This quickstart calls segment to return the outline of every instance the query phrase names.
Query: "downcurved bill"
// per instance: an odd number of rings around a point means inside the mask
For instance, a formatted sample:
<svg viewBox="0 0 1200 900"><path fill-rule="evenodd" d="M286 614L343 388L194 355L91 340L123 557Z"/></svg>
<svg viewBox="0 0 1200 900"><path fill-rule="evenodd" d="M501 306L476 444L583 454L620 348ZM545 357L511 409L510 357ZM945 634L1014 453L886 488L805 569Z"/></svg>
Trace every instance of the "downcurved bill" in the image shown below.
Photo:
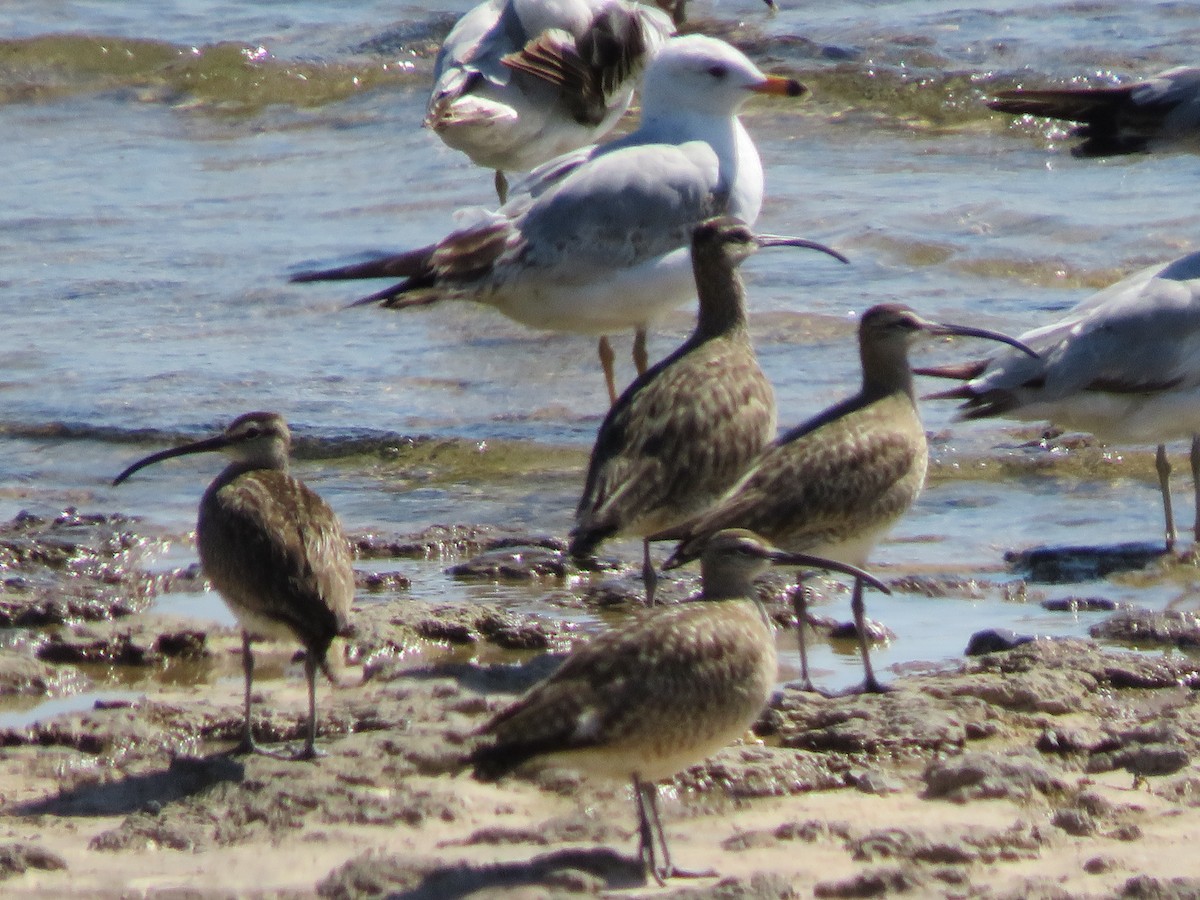
<svg viewBox="0 0 1200 900"><path fill-rule="evenodd" d="M747 88L756 93L792 97L800 97L809 94L809 89L797 80L780 76L766 75L764 81Z"/></svg>
<svg viewBox="0 0 1200 900"><path fill-rule="evenodd" d="M815 250L826 254L845 264L849 264L850 260L838 251L822 243L806 239L779 235L762 234L755 237L755 242L760 248L767 247L789 246Z"/></svg>
<svg viewBox="0 0 1200 900"><path fill-rule="evenodd" d="M924 328L927 333L935 335L949 335L982 338L1007 344L1035 359L1040 359L1039 354L1027 345L1017 339L1002 333L986 329L945 323L927 323Z"/></svg>
<svg viewBox="0 0 1200 900"><path fill-rule="evenodd" d="M876 577L859 567L818 556L808 554L774 550L767 555L773 563L819 569L831 572L835 572L851 576L875 588L885 594L891 595L891 589Z"/></svg>
<svg viewBox="0 0 1200 900"><path fill-rule="evenodd" d="M139 460L128 467L117 476L112 482L113 486L117 486L141 469L164 460L180 456L219 450L228 446L230 442L223 434L215 437L210 438L154 453Z"/></svg>

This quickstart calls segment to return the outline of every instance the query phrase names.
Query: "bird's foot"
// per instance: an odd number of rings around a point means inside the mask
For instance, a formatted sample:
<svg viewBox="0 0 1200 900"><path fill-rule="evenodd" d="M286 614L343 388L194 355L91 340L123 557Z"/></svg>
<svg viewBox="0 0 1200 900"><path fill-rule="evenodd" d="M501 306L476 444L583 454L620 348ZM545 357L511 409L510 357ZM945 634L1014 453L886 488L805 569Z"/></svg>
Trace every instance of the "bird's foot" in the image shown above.
<svg viewBox="0 0 1200 900"><path fill-rule="evenodd" d="M873 676L869 676L862 684L845 692L847 695L864 694L882 694L891 693L894 689L892 686L881 683Z"/></svg>
<svg viewBox="0 0 1200 900"><path fill-rule="evenodd" d="M326 752L317 749L314 745L306 743L301 749L285 757L292 761L312 761L328 756Z"/></svg>
<svg viewBox="0 0 1200 900"><path fill-rule="evenodd" d="M655 868L651 873L659 886L665 886L667 879L686 879L715 878L720 874L713 869L697 871L682 869L672 865L660 868Z"/></svg>

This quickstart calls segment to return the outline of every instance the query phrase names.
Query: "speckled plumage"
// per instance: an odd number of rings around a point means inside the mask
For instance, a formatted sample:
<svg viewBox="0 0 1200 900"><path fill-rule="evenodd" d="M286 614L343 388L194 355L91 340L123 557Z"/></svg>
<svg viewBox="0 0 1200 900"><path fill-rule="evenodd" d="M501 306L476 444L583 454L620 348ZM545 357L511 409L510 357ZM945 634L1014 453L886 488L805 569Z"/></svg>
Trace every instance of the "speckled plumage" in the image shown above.
<svg viewBox="0 0 1200 900"><path fill-rule="evenodd" d="M697 601L643 611L624 627L603 634L575 651L556 672L481 728L483 741L470 758L478 778L495 779L531 761L572 767L600 777L631 779L638 805L642 860L658 878L662 874L654 864L654 840L645 803L654 804L649 783L669 776L701 760L743 734L755 720L768 699L776 678L776 653L772 624L754 596L753 579L774 559L820 566L824 561L785 555L747 531L731 530L715 535L703 551L703 592ZM671 868L664 838L658 834L668 872Z"/></svg>
<svg viewBox="0 0 1200 900"><path fill-rule="evenodd" d="M200 503L196 540L203 571L242 625L245 722L240 750L255 750L251 729L252 637L299 641L306 649L305 669L309 701L309 723L304 749L297 758L316 756L315 672L319 668L329 674L325 661L333 639L346 631L354 587L350 548L334 511L315 493L287 472L290 432L284 420L276 413L256 412L240 416L216 437L153 454L131 465L113 481L118 484L142 467L179 455L227 449L234 458L206 490Z"/></svg>
<svg viewBox="0 0 1200 900"><path fill-rule="evenodd" d="M805 551L861 566L876 543L915 501L923 486L928 456L926 437L916 407L907 352L913 337L923 331L936 334L967 334L1009 341L1005 336L976 329L925 322L905 305L884 303L865 312L860 323L859 338L863 383L858 394L836 405L777 439L760 454L745 475L706 511L687 522L650 535L649 540L680 540L668 565L697 557L712 534L727 528L748 528L786 550ZM853 608L869 691L881 689L870 666L861 594L862 580L856 580Z"/></svg>
<svg viewBox="0 0 1200 900"><path fill-rule="evenodd" d="M495 744L477 760L485 772L500 774L535 756L607 778L659 780L701 760L743 734L767 700L776 675L776 654L772 629L760 605L754 599L736 598L716 601L698 601L644 611L628 626L605 633L572 654L560 669L486 726Z"/></svg>
<svg viewBox="0 0 1200 900"><path fill-rule="evenodd" d="M588 554L602 539L621 534L646 535L697 513L732 484L776 430L775 394L757 362L746 325L744 289L735 267L755 249L751 231L737 219L714 219L697 228L693 238L693 264L699 296L698 327L682 346L638 378L621 394L599 429L572 533L572 554Z"/></svg>
<svg viewBox="0 0 1200 900"><path fill-rule="evenodd" d="M236 463L228 467L205 492L201 502L197 529L198 549L204 573L250 633L265 637L275 636L298 641L323 664L330 642L347 627L354 582L349 544L334 513L322 499L299 480L280 470L248 469Z"/></svg>
<svg viewBox="0 0 1200 900"><path fill-rule="evenodd" d="M817 553L862 566L875 540L898 520L917 498L923 485L928 456L924 431L911 396L900 391L863 404L845 404L834 417L822 417L790 431L765 449L742 479L718 503L678 529L668 529L669 537L680 531L683 542L675 553L682 558L695 558L709 535L725 527L743 527L757 532L783 548Z"/></svg>

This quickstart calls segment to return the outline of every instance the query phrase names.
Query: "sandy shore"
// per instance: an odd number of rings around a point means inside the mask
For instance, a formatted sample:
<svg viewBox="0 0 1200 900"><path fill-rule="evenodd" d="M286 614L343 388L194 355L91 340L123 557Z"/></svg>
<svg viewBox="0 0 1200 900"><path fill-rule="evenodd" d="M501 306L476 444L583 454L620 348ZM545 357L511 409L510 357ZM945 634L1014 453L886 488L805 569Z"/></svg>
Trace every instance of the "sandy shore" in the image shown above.
<svg viewBox="0 0 1200 900"><path fill-rule="evenodd" d="M1200 826L1200 780L1193 763L1200 740L1199 665L1183 654L1115 652L1085 640L1038 641L969 660L954 669L899 677L886 695L828 697L784 688L746 739L663 787L663 818L677 865L712 875L647 884L636 863L629 789L586 783L570 772L548 771L481 785L459 769L465 735L555 663L543 650L564 650L575 637L571 628L493 611L376 604L360 611L339 687L320 686L322 760L310 763L224 756L241 726L238 638L231 629L204 629L142 611L72 626L56 640L0 652L0 682L6 693L64 692L88 668L49 661L88 657L178 673L134 694L24 726L0 729L0 894L20 897L243 896L549 897L579 894L710 897L1199 897L1200 857L1191 851ZM302 679L290 648L267 646L261 652L255 730L263 741L297 742L306 716ZM489 662L522 647L523 664Z"/></svg>

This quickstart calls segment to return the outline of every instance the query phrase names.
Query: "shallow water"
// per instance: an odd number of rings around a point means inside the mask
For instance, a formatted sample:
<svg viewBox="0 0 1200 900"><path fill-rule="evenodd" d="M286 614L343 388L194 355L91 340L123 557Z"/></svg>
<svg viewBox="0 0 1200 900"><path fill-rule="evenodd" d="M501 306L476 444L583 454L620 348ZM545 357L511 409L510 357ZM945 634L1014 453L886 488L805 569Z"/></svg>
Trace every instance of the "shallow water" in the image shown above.
<svg viewBox="0 0 1200 900"><path fill-rule="evenodd" d="M5 327L0 346L0 516L63 508L133 511L153 530L178 537L170 562L193 558L184 538L216 459L159 466L115 490L108 480L134 458L180 436L196 436L253 407L283 411L303 441L297 471L334 505L350 530L414 531L432 523L494 523L565 535L605 399L590 338L532 333L488 310L459 305L397 313L341 309L354 287L288 285L289 272L375 250L417 245L446 230L457 207L491 203L491 179L420 127L435 42L467 3L187 2L140 4L7 2L0 21L0 170L10 172L0 213L0 269ZM1135 267L1195 250L1200 214L1191 199L1200 159L1179 153L1101 161L1073 160L1061 130L991 115L979 101L991 88L1080 77L1096 82L1185 63L1200 34L1200 4L869 2L791 5L768 19L757 0L694 6L697 27L731 32L769 70L793 72L815 90L808 103L755 102L745 117L763 156L769 191L760 227L826 240L852 256L851 268L811 254L763 252L745 266L760 357L779 394L781 424L796 423L855 388L854 316L877 301L904 301L928 316L1023 331ZM947 406L926 405L936 463L928 492L876 555L886 575L931 571L990 582L977 596L868 598L868 609L898 636L876 652L879 667L954 658L976 628L1004 624L1030 633L1079 634L1104 614L1067 615L1003 600L1004 551L1039 544L1158 540L1160 511L1148 450L1120 450L1098 465L1060 461L1054 472L992 478L1004 461L1037 455L1004 425L951 425ZM405 598L543 605L551 586L467 586L442 574L443 560L398 564L414 581ZM1038 590L1048 596L1096 594L1151 606L1190 600L1188 579L1132 584L1119 580ZM817 647L818 679L835 688L860 678L852 646ZM687 334L691 313L681 309L652 335L652 354L663 355ZM979 352L963 342L918 350L922 363ZM221 605L210 596L187 608L224 621ZM1184 529L1192 519L1182 477L1175 501ZM621 376L631 375L623 336L618 343ZM612 551L633 560L638 548L626 542ZM451 443L410 444L417 435Z"/></svg>

